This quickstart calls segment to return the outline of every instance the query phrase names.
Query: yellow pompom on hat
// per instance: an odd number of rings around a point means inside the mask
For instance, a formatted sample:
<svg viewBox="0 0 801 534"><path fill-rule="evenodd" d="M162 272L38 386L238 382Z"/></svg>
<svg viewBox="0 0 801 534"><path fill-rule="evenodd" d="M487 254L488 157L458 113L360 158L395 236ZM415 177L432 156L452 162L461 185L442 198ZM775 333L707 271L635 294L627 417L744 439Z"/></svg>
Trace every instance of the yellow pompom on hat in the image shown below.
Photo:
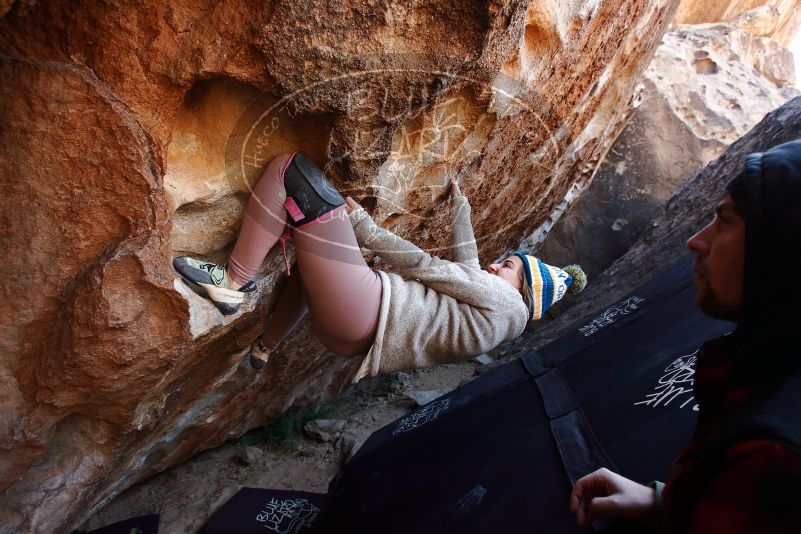
<svg viewBox="0 0 801 534"><path fill-rule="evenodd" d="M587 277L579 265L570 265L563 268L559 268L546 264L534 256L528 255L521 251L513 254L522 260L525 274L523 292L527 292L528 299L526 299L530 314L530 320L539 320L542 316L552 305L563 297L567 291L576 294L583 290L587 284Z"/></svg>

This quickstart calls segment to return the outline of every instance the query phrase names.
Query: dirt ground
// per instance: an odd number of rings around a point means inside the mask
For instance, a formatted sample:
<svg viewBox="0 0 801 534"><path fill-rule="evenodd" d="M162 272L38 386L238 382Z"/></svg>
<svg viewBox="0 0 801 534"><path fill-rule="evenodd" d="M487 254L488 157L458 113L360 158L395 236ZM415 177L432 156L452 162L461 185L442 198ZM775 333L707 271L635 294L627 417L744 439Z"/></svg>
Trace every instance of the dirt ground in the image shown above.
<svg viewBox="0 0 801 534"><path fill-rule="evenodd" d="M132 517L155 513L160 514L160 534L196 532L214 512L242 487L257 487L298 490L325 493L329 483L348 458L369 434L417 408L417 404L408 395L415 396L416 392L448 392L499 362L495 361L487 365L472 360L464 363L417 370L363 381L352 387L325 410L344 423L333 422L337 428L330 437L313 439L301 432L290 444L279 447L262 443L254 445L245 437L200 454L184 463L134 486L118 496L82 525L81 530L90 530ZM503 351L494 353L493 358L504 355Z"/></svg>

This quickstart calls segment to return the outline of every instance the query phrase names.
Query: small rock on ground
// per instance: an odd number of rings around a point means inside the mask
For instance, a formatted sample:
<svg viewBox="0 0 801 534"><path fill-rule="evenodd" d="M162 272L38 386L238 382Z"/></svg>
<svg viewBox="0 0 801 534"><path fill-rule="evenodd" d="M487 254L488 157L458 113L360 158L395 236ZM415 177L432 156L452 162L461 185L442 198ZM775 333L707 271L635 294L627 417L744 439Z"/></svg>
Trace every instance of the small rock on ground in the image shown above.
<svg viewBox="0 0 801 534"><path fill-rule="evenodd" d="M305 435L318 442L327 443L335 441L340 435L345 427L345 421L332 419L317 419L306 424L303 429Z"/></svg>
<svg viewBox="0 0 801 534"><path fill-rule="evenodd" d="M492 357L487 354L482 354L478 356L473 360L483 365L487 365L493 362L494 360Z"/></svg>
<svg viewBox="0 0 801 534"><path fill-rule="evenodd" d="M263 456L263 450L257 447L251 446L242 446L236 456L236 460L245 465L249 465L257 463Z"/></svg>
<svg viewBox="0 0 801 534"><path fill-rule="evenodd" d="M346 464L358 451L371 434L371 432L366 430L356 430L343 433L340 439L337 443L341 456L342 465Z"/></svg>
<svg viewBox="0 0 801 534"><path fill-rule="evenodd" d="M425 390L409 391L405 393L405 397L410 399L415 402L418 406L422 406L452 391L447 389L438 389L436 390Z"/></svg>

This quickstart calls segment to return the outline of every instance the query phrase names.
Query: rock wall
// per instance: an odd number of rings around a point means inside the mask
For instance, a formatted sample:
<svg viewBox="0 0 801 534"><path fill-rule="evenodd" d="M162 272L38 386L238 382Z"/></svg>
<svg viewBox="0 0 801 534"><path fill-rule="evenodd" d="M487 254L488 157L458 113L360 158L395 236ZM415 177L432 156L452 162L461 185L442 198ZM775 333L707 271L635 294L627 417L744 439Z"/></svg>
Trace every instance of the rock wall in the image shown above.
<svg viewBox="0 0 801 534"><path fill-rule="evenodd" d="M745 158L749 153L764 151L779 144L798 139L801 135L801 97L797 97L770 113L741 139L734 143L717 159L708 165L682 188L665 206L647 233L582 293L583 298L558 318L534 332L521 342L533 350L564 334L569 329L582 326L687 252L686 241L714 218L714 208L725 196L725 185L744 168Z"/></svg>
<svg viewBox="0 0 801 534"><path fill-rule="evenodd" d="M548 234L537 253L553 264L580 263L591 278L601 273L630 248L651 225L663 206L684 184L771 111L800 93L794 86L794 65L791 53L770 38L758 37L729 23L675 26L666 34L644 76L643 89L637 109L600 167L591 185ZM566 301L557 311L573 301Z"/></svg>
<svg viewBox="0 0 801 534"><path fill-rule="evenodd" d="M693 24L723 21L742 16L747 12L754 10L762 11L766 10L771 11L776 19L776 25L769 29L757 24L751 27L758 35L772 38L784 46L789 46L801 26L801 0L682 0L675 17L675 22L681 24ZM745 22L756 14L743 16Z"/></svg>
<svg viewBox="0 0 801 534"><path fill-rule="evenodd" d="M323 165L339 189L361 200L384 225L440 254L449 234L443 226L448 175L458 174L472 204L482 260L493 259L544 223L570 192L583 188L621 128L637 81L673 15L677 0L474 1L256 2L241 0L169 2L21 1L0 4L0 107L1 225L5 275L0 283L4 300L0 334L0 532L66 532L127 486L277 416L289 407L336 395L349 383L358 362L334 358L313 338L305 321L265 372L252 371L241 357L266 317L282 275L275 251L267 258L258 290L237 315L225 318L176 279L170 265L173 254L188 252L219 260L228 254L249 189L269 158L299 146Z"/></svg>

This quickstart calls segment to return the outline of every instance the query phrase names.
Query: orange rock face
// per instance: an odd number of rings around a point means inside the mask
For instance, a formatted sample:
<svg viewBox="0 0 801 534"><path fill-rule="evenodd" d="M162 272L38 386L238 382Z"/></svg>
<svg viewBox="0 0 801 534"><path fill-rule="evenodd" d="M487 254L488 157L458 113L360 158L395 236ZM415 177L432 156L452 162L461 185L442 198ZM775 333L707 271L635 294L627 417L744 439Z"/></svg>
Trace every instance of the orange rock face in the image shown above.
<svg viewBox="0 0 801 534"><path fill-rule="evenodd" d="M801 0L682 0L674 21L680 24L693 24L724 21L740 16L750 11L760 8L769 7L775 12L776 22L774 27L760 36L771 37L784 46L789 46L801 26Z"/></svg>
<svg viewBox="0 0 801 534"><path fill-rule="evenodd" d="M384 225L437 253L448 242L446 182L453 173L461 176L463 190L471 199L482 261L496 258L543 225L564 199L584 187L623 123L635 85L674 13L677 0L498 1L336 2L83 2L0 2L0 119L2 282L3 307L0 334L0 532L67 531L127 486L277 416L288 407L335 396L347 386L359 362L335 358L314 339L305 321L265 372L253 372L240 358L267 316L283 274L275 251L267 258L257 291L237 315L225 318L176 279L170 259L180 252L224 260L233 242L249 190L265 162L281 152L301 147L323 166L339 189L361 200Z"/></svg>

